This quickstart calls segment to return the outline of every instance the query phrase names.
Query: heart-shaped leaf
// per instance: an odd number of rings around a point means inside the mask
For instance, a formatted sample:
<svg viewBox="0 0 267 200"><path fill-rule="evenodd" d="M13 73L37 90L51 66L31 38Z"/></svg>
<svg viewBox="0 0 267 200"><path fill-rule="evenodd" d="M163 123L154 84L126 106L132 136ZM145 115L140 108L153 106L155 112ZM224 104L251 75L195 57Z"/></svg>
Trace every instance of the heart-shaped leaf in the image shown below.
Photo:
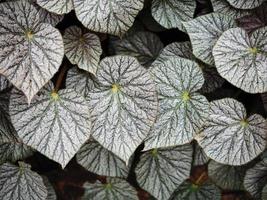
<svg viewBox="0 0 267 200"><path fill-rule="evenodd" d="M112 43L112 48L114 48L115 53L119 55L127 55L136 57L138 60L143 66L150 67L151 63L156 59L163 47L163 45L160 39L157 35L150 32L138 32L133 35L128 36L121 40L117 40Z"/></svg>
<svg viewBox="0 0 267 200"><path fill-rule="evenodd" d="M193 49L193 53L197 58L210 65L214 65L214 61L212 53L212 50L216 42L222 33L227 30L231 28L235 27L235 23L234 19L225 15L217 13L211 13L213 14L209 14L202 16L198 17L190 21L186 22L183 23L184 26L186 30L189 35L192 45Z"/></svg>
<svg viewBox="0 0 267 200"><path fill-rule="evenodd" d="M50 80L57 71L61 63L64 53L63 40L59 31L49 24L40 23L40 17L36 8L25 1L16 1L14 2L0 3L0 33L3 37L0 37L0 73L7 77L11 82L27 96L28 102L30 102L32 98L39 90L42 87Z"/></svg>
<svg viewBox="0 0 267 200"><path fill-rule="evenodd" d="M261 5L265 0L227 0L230 4L231 5L236 8L241 9L252 9L257 7Z"/></svg>
<svg viewBox="0 0 267 200"><path fill-rule="evenodd" d="M64 39L65 53L65 54L72 64L77 64L78 67L91 73L94 74L96 73L100 58L100 57L102 53L101 44L99 39L98 36L92 33L85 33L83 34L81 29L77 26L73 26L66 29L65 32L63 39Z"/></svg>
<svg viewBox="0 0 267 200"><path fill-rule="evenodd" d="M188 21L192 19L193 19L194 12L196 7L196 2L193 0L178 0L180 1L174 0L167 0L169 1L163 0L153 0L152 3L151 9L152 15L157 22L164 27L169 29L172 28L178 28L183 31L182 22L183 21Z"/></svg>
<svg viewBox="0 0 267 200"><path fill-rule="evenodd" d="M154 122L157 112L157 102L155 85L148 71L142 67L134 57L124 56L116 56L103 59L100 64L96 77L100 84L89 93L90 99L90 106L92 118L92 136L103 146L118 156L127 163L130 157L137 147L140 145L147 135Z"/></svg>
<svg viewBox="0 0 267 200"><path fill-rule="evenodd" d="M218 100L211 102L209 116L204 128L203 132L196 137L200 145L204 150L207 156L220 163L231 165L242 165L252 160L265 150L267 135L266 136L267 127L266 120L261 116L257 114L247 117L246 111L243 105L234 99L226 98L224 99Z"/></svg>
<svg viewBox="0 0 267 200"><path fill-rule="evenodd" d="M256 199L261 199L261 195L262 190L265 185L267 181L267 162L265 161L260 161L260 162L255 165L255 166L248 170L247 171L244 180L244 186L247 191Z"/></svg>
<svg viewBox="0 0 267 200"><path fill-rule="evenodd" d="M43 8L51 12L58 14L62 14L69 13L73 8L73 0L36 0L37 4Z"/></svg>
<svg viewBox="0 0 267 200"><path fill-rule="evenodd" d="M134 2L131 0L112 0L114 1L106 0L73 0L76 14L78 19L81 21L84 26L93 31L98 32L106 33L114 35L121 36L132 26L135 18L139 12L143 7L144 0L135 0Z"/></svg>
<svg viewBox="0 0 267 200"><path fill-rule="evenodd" d="M34 172L30 170L31 166L30 165L22 162L19 162L19 167L8 163L4 163L4 164L0 166L0 199L17 200L46 200L47 196L47 190L45 185L44 184L41 176Z"/></svg>
<svg viewBox="0 0 267 200"><path fill-rule="evenodd" d="M147 191L151 194L158 199L165 200L169 199L171 195L175 190L185 179L189 178L190 174L193 150L191 145L187 144L187 145L172 147L168 148L154 149L145 153L141 155L140 160L135 170L138 184L139 183L140 187Z"/></svg>
<svg viewBox="0 0 267 200"><path fill-rule="evenodd" d="M52 91L52 83L42 90L35 97L30 107L21 93L15 90L12 91L9 108L12 122L19 136L23 141L26 144L36 149L48 157L60 163L64 168L66 165L79 149L85 141L89 138L90 132L89 110L85 98L78 94L72 89L68 89L62 90L57 93Z"/></svg>
<svg viewBox="0 0 267 200"><path fill-rule="evenodd" d="M245 170L244 166L235 166L223 165L214 161L211 161L208 165L208 171L210 179L212 179L213 182L221 188L227 190L239 190L243 189L243 182L245 174Z"/></svg>
<svg viewBox="0 0 267 200"><path fill-rule="evenodd" d="M266 37L267 33L267 27L256 30L249 38L246 31L240 28L234 28L230 29L223 33L217 42L213 49L213 54L215 61L216 66L218 71L220 75L234 85L249 93L262 93L267 91L267 67L266 69L267 61L267 41Z"/></svg>
<svg viewBox="0 0 267 200"><path fill-rule="evenodd" d="M103 147L96 141L92 139L90 139L84 144L78 152L76 156L77 162L80 164L89 171L98 174L98 175L114 177L127 177L129 169L128 168L123 161L116 156L114 154Z"/></svg>
<svg viewBox="0 0 267 200"><path fill-rule="evenodd" d="M202 87L204 80L200 67L195 62L185 59L177 57L172 57L161 64L154 67L152 71L157 88L160 109L154 126L145 142L145 150L155 148L173 146L188 143L193 139L204 123L208 115L209 109L209 103L206 98L197 92Z"/></svg>
<svg viewBox="0 0 267 200"><path fill-rule="evenodd" d="M124 180L116 178L113 178L107 177L107 183L103 184L98 181L97 182L93 184L88 182L84 184L85 193L84 194L82 200L89 200L87 199L94 200L99 200L103 199L108 200L116 200L114 199L121 200L125 199L130 200L138 200L137 192L135 190L129 183Z"/></svg>

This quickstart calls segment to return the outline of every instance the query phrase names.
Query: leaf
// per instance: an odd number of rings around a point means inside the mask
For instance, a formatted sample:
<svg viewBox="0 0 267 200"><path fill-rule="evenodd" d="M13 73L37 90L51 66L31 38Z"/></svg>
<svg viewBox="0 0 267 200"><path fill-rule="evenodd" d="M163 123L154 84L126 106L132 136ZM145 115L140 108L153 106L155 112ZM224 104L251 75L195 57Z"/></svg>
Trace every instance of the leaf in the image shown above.
<svg viewBox="0 0 267 200"><path fill-rule="evenodd" d="M227 0L230 4L231 5L236 8L241 9L252 9L257 7L261 5L265 0Z"/></svg>
<svg viewBox="0 0 267 200"><path fill-rule="evenodd" d="M242 190L243 188L243 182L245 174L245 170L244 166L239 167L235 166L223 165L214 161L211 161L208 165L208 172L210 179L212 179L213 182L221 188L227 190Z"/></svg>
<svg viewBox="0 0 267 200"><path fill-rule="evenodd" d="M234 19L225 15L217 13L211 13L213 14L209 14L202 16L198 17L190 21L186 22L183 23L184 26L186 30L189 35L192 45L193 49L193 54L199 59L207 64L212 65L214 65L214 61L212 53L212 50L216 42L222 33L227 30L231 28L235 27L235 23Z"/></svg>
<svg viewBox="0 0 267 200"><path fill-rule="evenodd" d="M36 0L37 4L43 8L51 12L58 14L62 14L69 13L73 8L73 1L71 0Z"/></svg>
<svg viewBox="0 0 267 200"><path fill-rule="evenodd" d="M100 64L96 77L99 82L99 87L95 88L89 93L90 99L90 107L92 123L92 136L105 148L112 152L123 160L128 163L130 157L137 147L140 145L147 135L154 122L157 111L157 102L155 85L148 71L141 66L135 58L127 56L115 56L103 59Z"/></svg>
<svg viewBox="0 0 267 200"><path fill-rule="evenodd" d="M85 71L79 70L79 69L75 67L73 68L72 68L68 71L66 81L66 87L70 89L74 89L77 93L83 95L88 101L89 97L89 92L95 88L98 84L98 83L95 77L91 74Z"/></svg>
<svg viewBox="0 0 267 200"><path fill-rule="evenodd" d="M47 191L42 179L42 177L37 174L30 169L31 165L21 162L19 162L19 167L16 166L8 163L4 163L4 164L0 166L0 199L21 200L46 200L47 195Z"/></svg>
<svg viewBox="0 0 267 200"><path fill-rule="evenodd" d="M239 18L247 15L251 12L249 10L239 9L237 9L230 5L228 1L226 0L211 0L212 6L213 6L213 10L218 13L225 14L234 18Z"/></svg>
<svg viewBox="0 0 267 200"><path fill-rule="evenodd" d="M182 22L184 21L188 21L192 19L193 19L194 12L196 8L196 2L192 0L179 0L181 1L171 0L166 1L164 0L153 0L152 3L151 9L152 15L157 22L164 27L169 29L172 28L178 28L181 30L183 30Z"/></svg>
<svg viewBox="0 0 267 200"><path fill-rule="evenodd" d="M159 112L154 126L145 142L145 150L155 148L179 145L189 143L200 130L208 115L209 109L209 103L206 98L197 92L202 87L204 80L200 67L195 62L185 59L177 57L172 57L161 64L156 66L151 70L157 87L159 103Z"/></svg>
<svg viewBox="0 0 267 200"><path fill-rule="evenodd" d="M61 164L64 169L66 165L79 149L85 141L89 138L90 132L89 110L85 98L78 94L72 89L61 90L57 93L52 91L52 84L50 84L40 92L33 100L30 106L27 103L22 94L15 90L12 91L9 108L12 122L19 136L23 141L26 144L36 149L48 157Z"/></svg>
<svg viewBox="0 0 267 200"><path fill-rule="evenodd" d="M92 139L90 139L84 144L78 152L76 156L77 162L89 171L97 174L102 176L117 177L127 177L129 169L127 167L124 162L112 153L100 145L99 143Z"/></svg>
<svg viewBox="0 0 267 200"><path fill-rule="evenodd" d="M206 164L209 160L209 159L201 147L196 143L194 150L193 159L193 165L196 166L202 165Z"/></svg>
<svg viewBox="0 0 267 200"><path fill-rule="evenodd" d="M261 197L261 192L267 181L267 162L263 161L261 161L258 163L253 167L248 170L247 171L244 180L244 186L247 191L256 199L260 199Z"/></svg>
<svg viewBox="0 0 267 200"><path fill-rule="evenodd" d="M89 199L92 200L98 200L102 199L109 200L113 200L118 199L118 200L122 199L133 200L138 200L137 192L135 190L129 183L124 180L116 178L113 178L107 177L107 183L103 184L98 181L97 182L93 184L88 182L84 184L85 191L84 195L82 199L85 200Z"/></svg>
<svg viewBox="0 0 267 200"><path fill-rule="evenodd" d="M98 32L121 36L126 33L126 32L133 24L135 18L139 12L143 7L144 0L135 0L134 2L131 0L115 0L111 1L107 0L73 0L76 14L78 19L81 21L84 26L93 31Z"/></svg>
<svg viewBox="0 0 267 200"><path fill-rule="evenodd" d="M71 26L65 30L64 38L65 54L72 64L77 64L77 66L81 69L85 70L93 74L95 74L99 63L101 54L102 54L101 43L97 35L96 35L92 33L85 33L83 34L81 29L79 27L75 26Z"/></svg>
<svg viewBox="0 0 267 200"><path fill-rule="evenodd" d="M243 105L234 99L226 98L224 99L218 100L211 102L209 117L201 134L196 137L200 145L204 150L208 157L222 164L235 165L242 165L252 160L264 151L266 143L266 135L267 127L266 120L261 116L257 114L247 117L246 111Z"/></svg>
<svg viewBox="0 0 267 200"><path fill-rule="evenodd" d="M235 86L240 88L245 91L251 93L262 93L267 91L267 68L265 67L267 64L267 42L266 38L267 32L267 27L259 29L252 33L250 38L243 29L239 28L233 28L228 30L224 32L217 42L213 49L213 54L215 61L216 67L220 75Z"/></svg>
<svg viewBox="0 0 267 200"><path fill-rule="evenodd" d="M45 184L48 193L47 196L46 200L57 200L57 197L55 191L53 187L49 181L48 178L43 176L42 179L43 177L44 186Z"/></svg>
<svg viewBox="0 0 267 200"><path fill-rule="evenodd" d="M1 92L8 89L12 87L11 83L6 79L7 78L1 75L0 76L0 92Z"/></svg>
<svg viewBox="0 0 267 200"><path fill-rule="evenodd" d="M158 199L163 200L167 200L175 190L185 179L189 178L190 174L193 150L191 145L187 144L187 145L158 149L154 149L145 153L141 155L140 160L136 167L135 171L136 175L136 179L140 187L145 190Z"/></svg>
<svg viewBox="0 0 267 200"><path fill-rule="evenodd" d="M0 3L0 34L4 36L0 38L0 73L7 77L7 79L27 96L28 102L30 102L32 98L53 76L57 71L61 63L64 53L63 41L60 32L49 24L40 23L40 17L37 10L31 5L25 1L18 1L14 2Z"/></svg>
<svg viewBox="0 0 267 200"><path fill-rule="evenodd" d="M38 13L43 23L47 23L53 25L51 26L55 26L62 20L64 16L49 12L46 10L38 6L36 9L38 10Z"/></svg>
<svg viewBox="0 0 267 200"><path fill-rule="evenodd" d="M175 194L172 200L221 200L221 193L220 189L210 182L207 182L202 185L198 185L188 182L190 181L185 181L182 185L181 184L175 193Z"/></svg>
<svg viewBox="0 0 267 200"><path fill-rule="evenodd" d="M138 32L134 34L124 38L121 40L117 40L112 43L112 48L114 48L116 54L121 55L127 55L132 56L137 58L138 60L143 66L150 67L151 63L156 59L163 47L163 45L159 38L156 34L149 32Z"/></svg>

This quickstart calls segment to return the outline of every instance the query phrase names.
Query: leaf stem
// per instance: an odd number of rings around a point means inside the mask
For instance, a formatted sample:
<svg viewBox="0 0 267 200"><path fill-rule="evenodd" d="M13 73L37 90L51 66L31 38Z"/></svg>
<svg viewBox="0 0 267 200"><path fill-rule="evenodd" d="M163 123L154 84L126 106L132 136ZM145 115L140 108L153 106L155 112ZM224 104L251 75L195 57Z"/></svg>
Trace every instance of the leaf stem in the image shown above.
<svg viewBox="0 0 267 200"><path fill-rule="evenodd" d="M68 68L66 64L67 63L63 61L63 65L58 76L55 87L53 91L53 92L57 93L59 90L61 86L64 79L65 74Z"/></svg>
<svg viewBox="0 0 267 200"><path fill-rule="evenodd" d="M206 172L205 171L201 173L201 174L195 182L196 185L199 185L202 181L202 179L206 176Z"/></svg>

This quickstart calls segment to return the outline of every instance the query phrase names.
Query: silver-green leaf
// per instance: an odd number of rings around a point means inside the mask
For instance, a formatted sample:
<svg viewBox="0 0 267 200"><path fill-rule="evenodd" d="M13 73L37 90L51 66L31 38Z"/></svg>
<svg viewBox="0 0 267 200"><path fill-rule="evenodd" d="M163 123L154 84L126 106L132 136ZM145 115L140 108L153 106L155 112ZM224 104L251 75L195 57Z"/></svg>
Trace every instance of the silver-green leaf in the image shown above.
<svg viewBox="0 0 267 200"><path fill-rule="evenodd" d="M227 0L230 4L231 5L236 8L241 9L252 9L257 7L261 5L265 0Z"/></svg>
<svg viewBox="0 0 267 200"><path fill-rule="evenodd" d="M124 162L111 152L106 149L100 145L96 140L90 139L85 143L77 153L76 158L78 163L88 170L89 171L95 173L99 175L113 177L127 177L129 169L128 168Z"/></svg>
<svg viewBox="0 0 267 200"><path fill-rule="evenodd" d="M224 99L218 100L211 102L209 117L202 132L196 138L201 146L204 150L207 156L220 163L231 165L242 165L252 160L265 150L267 135L266 136L267 127L266 120L261 116L257 114L247 117L246 111L242 103L230 98L226 98Z"/></svg>
<svg viewBox="0 0 267 200"><path fill-rule="evenodd" d="M199 59L207 64L212 65L214 65L214 61L212 53L212 50L216 42L219 38L223 32L231 28L235 27L235 22L233 18L229 17L226 15L218 13L213 13L198 17L190 21L186 22L183 23L184 26L186 30L189 35L192 45L193 49L193 54Z"/></svg>
<svg viewBox="0 0 267 200"><path fill-rule="evenodd" d="M238 28L233 28L228 30L224 32L217 42L213 49L213 55L215 60L215 64L218 71L220 75L234 85L249 93L262 93L267 91L267 67L266 69L267 61L267 27L256 30L256 31L251 34L250 38L244 29Z"/></svg>
<svg viewBox="0 0 267 200"><path fill-rule="evenodd" d="M79 149L85 141L89 138L90 132L90 121L89 110L85 98L78 94L72 89L61 90L57 93L52 91L52 87L51 84L39 92L41 94L36 95L30 107L21 93L16 90L13 90L10 99L9 109L12 122L19 136L23 141L26 144L36 149L48 157L60 163L64 168L66 165Z"/></svg>
<svg viewBox="0 0 267 200"><path fill-rule="evenodd" d="M139 12L143 7L144 0L112 0L114 1L106 0L73 0L76 14L78 19L81 21L84 26L93 31L98 32L106 33L114 35L121 36L126 33L126 32L133 24L135 18Z"/></svg>
<svg viewBox="0 0 267 200"><path fill-rule="evenodd" d="M69 13L73 8L73 0L36 0L37 4L43 8L51 12L58 14L62 14Z"/></svg>
<svg viewBox="0 0 267 200"><path fill-rule="evenodd" d="M151 194L158 199L163 200L169 199L171 195L180 184L190 176L191 165L192 161L192 156L193 150L191 145L187 144L187 145L172 147L168 148L154 149L150 151L146 152L142 155L138 164L135 170L138 184L139 183L140 187L147 191Z"/></svg>
<svg viewBox="0 0 267 200"><path fill-rule="evenodd" d="M30 170L31 166L30 165L22 162L19 162L19 166L16 166L12 164L6 163L0 166L0 199L7 200L46 200L47 194L47 190L44 184L41 176L34 172Z"/></svg>
<svg viewBox="0 0 267 200"><path fill-rule="evenodd" d="M30 102L32 98L53 76L57 72L62 60L64 53L63 40L60 32L51 25L40 22L40 17L36 9L26 1L17 1L13 2L0 3L0 33L3 37L0 37L0 73L7 77L7 79L27 96L28 102Z"/></svg>
<svg viewBox="0 0 267 200"><path fill-rule="evenodd" d="M200 68L195 62L185 59L177 57L172 57L161 64L156 66L151 70L157 87L159 103L159 112L154 126L151 130L149 135L145 142L145 150L155 148L179 145L189 143L200 130L204 123L208 115L209 109L209 103L206 98L197 92L202 86L204 82L204 78Z"/></svg>
<svg viewBox="0 0 267 200"><path fill-rule="evenodd" d="M68 28L65 31L63 38L64 40L65 54L72 64L77 64L77 66L81 69L85 70L93 74L95 74L97 70L102 52L102 50L100 40L98 36L92 33L85 33L83 34L81 29L76 26L72 26Z"/></svg>
<svg viewBox="0 0 267 200"><path fill-rule="evenodd" d="M138 198L136 190L126 181L122 179L116 178L107 177L107 183L103 184L98 181L97 182L93 184L88 182L84 184L85 193L84 194L82 198L82 200L89 200L87 199L94 200L125 200L138 200Z"/></svg>

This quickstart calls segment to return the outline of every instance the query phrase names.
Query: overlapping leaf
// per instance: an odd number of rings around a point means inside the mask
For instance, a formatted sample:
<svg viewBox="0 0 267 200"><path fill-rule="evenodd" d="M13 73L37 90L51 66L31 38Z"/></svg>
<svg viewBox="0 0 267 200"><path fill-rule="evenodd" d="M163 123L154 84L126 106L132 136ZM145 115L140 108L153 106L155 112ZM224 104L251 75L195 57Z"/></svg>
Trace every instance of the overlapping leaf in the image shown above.
<svg viewBox="0 0 267 200"><path fill-rule="evenodd" d="M257 7L261 5L265 0L227 0L230 4L236 8L241 9L252 9Z"/></svg>
<svg viewBox="0 0 267 200"><path fill-rule="evenodd" d="M195 166L202 165L206 164L209 160L209 159L201 147L197 144L196 144L194 149L193 160L193 165Z"/></svg>
<svg viewBox="0 0 267 200"><path fill-rule="evenodd" d="M146 150L154 148L172 146L184 144L190 142L203 125L207 117L209 110L209 103L206 98L197 92L202 87L204 80L200 67L195 62L185 59L177 57L172 57L161 64L155 66L152 70L157 87L159 103L159 115L158 115L154 126L145 142L145 148Z"/></svg>
<svg viewBox="0 0 267 200"><path fill-rule="evenodd" d="M143 0L112 0L114 1L106 0L73 0L76 14L78 18L83 24L85 26L89 29L97 32L101 32L119 36L122 36L133 24L135 18L139 12L143 7Z"/></svg>
<svg viewBox="0 0 267 200"><path fill-rule="evenodd" d="M16 166L8 163L4 163L4 164L0 166L0 198L4 200L4 199L15 200L46 200L47 196L47 190L44 184L41 176L34 172L30 169L30 165L25 163L19 162L19 166Z"/></svg>
<svg viewBox="0 0 267 200"><path fill-rule="evenodd" d="M99 144L99 143L92 139L90 139L84 144L78 152L76 156L77 162L83 166L85 168L91 172L98 174L98 175L114 177L127 177L129 169L128 168L123 161L116 156L111 152L106 149Z"/></svg>
<svg viewBox="0 0 267 200"><path fill-rule="evenodd" d="M64 14L70 12L73 8L73 0L36 0L37 4L43 8L46 9L51 12L58 14Z"/></svg>
<svg viewBox="0 0 267 200"><path fill-rule="evenodd" d="M84 194L82 199L85 200L89 200L87 199L94 200L98 200L102 199L109 200L113 200L117 199L120 200L124 199L131 200L138 200L137 192L135 190L129 183L124 180L116 178L112 178L108 177L107 179L107 183L103 184L98 181L97 182L93 184L88 182L84 184L85 193Z"/></svg>
<svg viewBox="0 0 267 200"><path fill-rule="evenodd" d="M48 82L57 71L61 63L64 54L63 41L61 35L58 30L48 24L40 23L40 17L36 9L26 1L17 1L13 2L0 3L0 33L3 37L0 37L0 73L7 77L11 82L26 95L29 102L32 98L39 90L42 87Z"/></svg>
<svg viewBox="0 0 267 200"><path fill-rule="evenodd" d="M140 63L141 64L147 67L149 67L154 60L156 59L163 47L163 45L158 36L150 32L138 32L133 35L131 35L121 40L117 40L112 43L112 48L114 48L116 54L121 55L127 55L136 57Z"/></svg>
<svg viewBox="0 0 267 200"><path fill-rule="evenodd" d="M101 44L99 39L98 36L92 33L85 33L83 34L81 29L80 28L76 26L71 26L73 27L70 27L65 30L64 39L65 54L72 64L77 64L78 67L91 73L94 74L96 73L100 58L100 57L102 53Z"/></svg>
<svg viewBox="0 0 267 200"><path fill-rule="evenodd" d="M85 98L78 94L72 89L67 89L59 91L58 93L52 92L52 86L50 84L40 92L33 100L30 107L21 93L15 90L14 89L11 95L9 108L12 122L19 136L23 141L26 144L36 149L48 157L60 163L64 167L74 155L85 141L89 138L90 130L89 110Z"/></svg>
<svg viewBox="0 0 267 200"><path fill-rule="evenodd" d="M146 152L142 155L138 164L135 170L138 184L139 183L140 187L147 191L155 197L162 200L167 200L175 190L185 179L189 178L190 174L193 150L191 145L187 144L188 145L179 146L168 148L154 149L150 151Z"/></svg>
<svg viewBox="0 0 267 200"><path fill-rule="evenodd" d="M249 93L262 93L267 91L267 67L266 69L267 61L267 41L266 37L267 33L267 27L256 30L249 38L244 29L238 28L233 28L228 30L224 32L217 42L213 49L213 55L215 60L215 64L220 75L234 85Z"/></svg>
<svg viewBox="0 0 267 200"><path fill-rule="evenodd" d="M207 156L220 163L231 165L242 165L250 161L256 157L265 150L267 134L266 136L267 127L266 120L261 116L257 114L247 117L246 111L243 105L234 99L226 98L224 99L218 100L211 102L211 108L208 120L205 125L205 128L202 133L197 136L197 139L200 145L204 150Z"/></svg>
<svg viewBox="0 0 267 200"><path fill-rule="evenodd" d="M96 76L100 84L89 93L90 97L90 106L92 118L92 135L101 145L109 150L126 162L127 162L132 154L145 138L154 122L157 111L157 102L155 85L148 71L141 66L135 58L127 56L116 56L106 58L101 61L99 69Z"/></svg>
<svg viewBox="0 0 267 200"><path fill-rule="evenodd" d="M6 79L7 78L2 75L0 75L0 92L1 92L11 87L12 86L10 82Z"/></svg>
<svg viewBox="0 0 267 200"><path fill-rule="evenodd" d="M187 22L184 22L183 24L186 30L189 35L192 45L193 49L193 53L197 58L210 65L214 65L214 61L212 53L212 50L216 42L222 33L227 30L231 28L235 27L235 23L234 19L225 15L217 13L211 13L213 14L208 14L203 16L197 17L197 18Z"/></svg>
<svg viewBox="0 0 267 200"><path fill-rule="evenodd" d="M46 200L57 200L57 197L54 189L52 185L49 181L48 178L43 176L42 179L43 177L43 182L46 187L47 191L47 196Z"/></svg>
<svg viewBox="0 0 267 200"><path fill-rule="evenodd" d="M196 2L193 0L178 0L180 1L172 0L167 0L169 1L161 0L153 0L152 3L151 9L152 15L156 21L164 27L169 29L172 28L178 28L181 30L183 30L182 22L184 21L188 21L192 19L193 19L194 12L196 7Z"/></svg>

